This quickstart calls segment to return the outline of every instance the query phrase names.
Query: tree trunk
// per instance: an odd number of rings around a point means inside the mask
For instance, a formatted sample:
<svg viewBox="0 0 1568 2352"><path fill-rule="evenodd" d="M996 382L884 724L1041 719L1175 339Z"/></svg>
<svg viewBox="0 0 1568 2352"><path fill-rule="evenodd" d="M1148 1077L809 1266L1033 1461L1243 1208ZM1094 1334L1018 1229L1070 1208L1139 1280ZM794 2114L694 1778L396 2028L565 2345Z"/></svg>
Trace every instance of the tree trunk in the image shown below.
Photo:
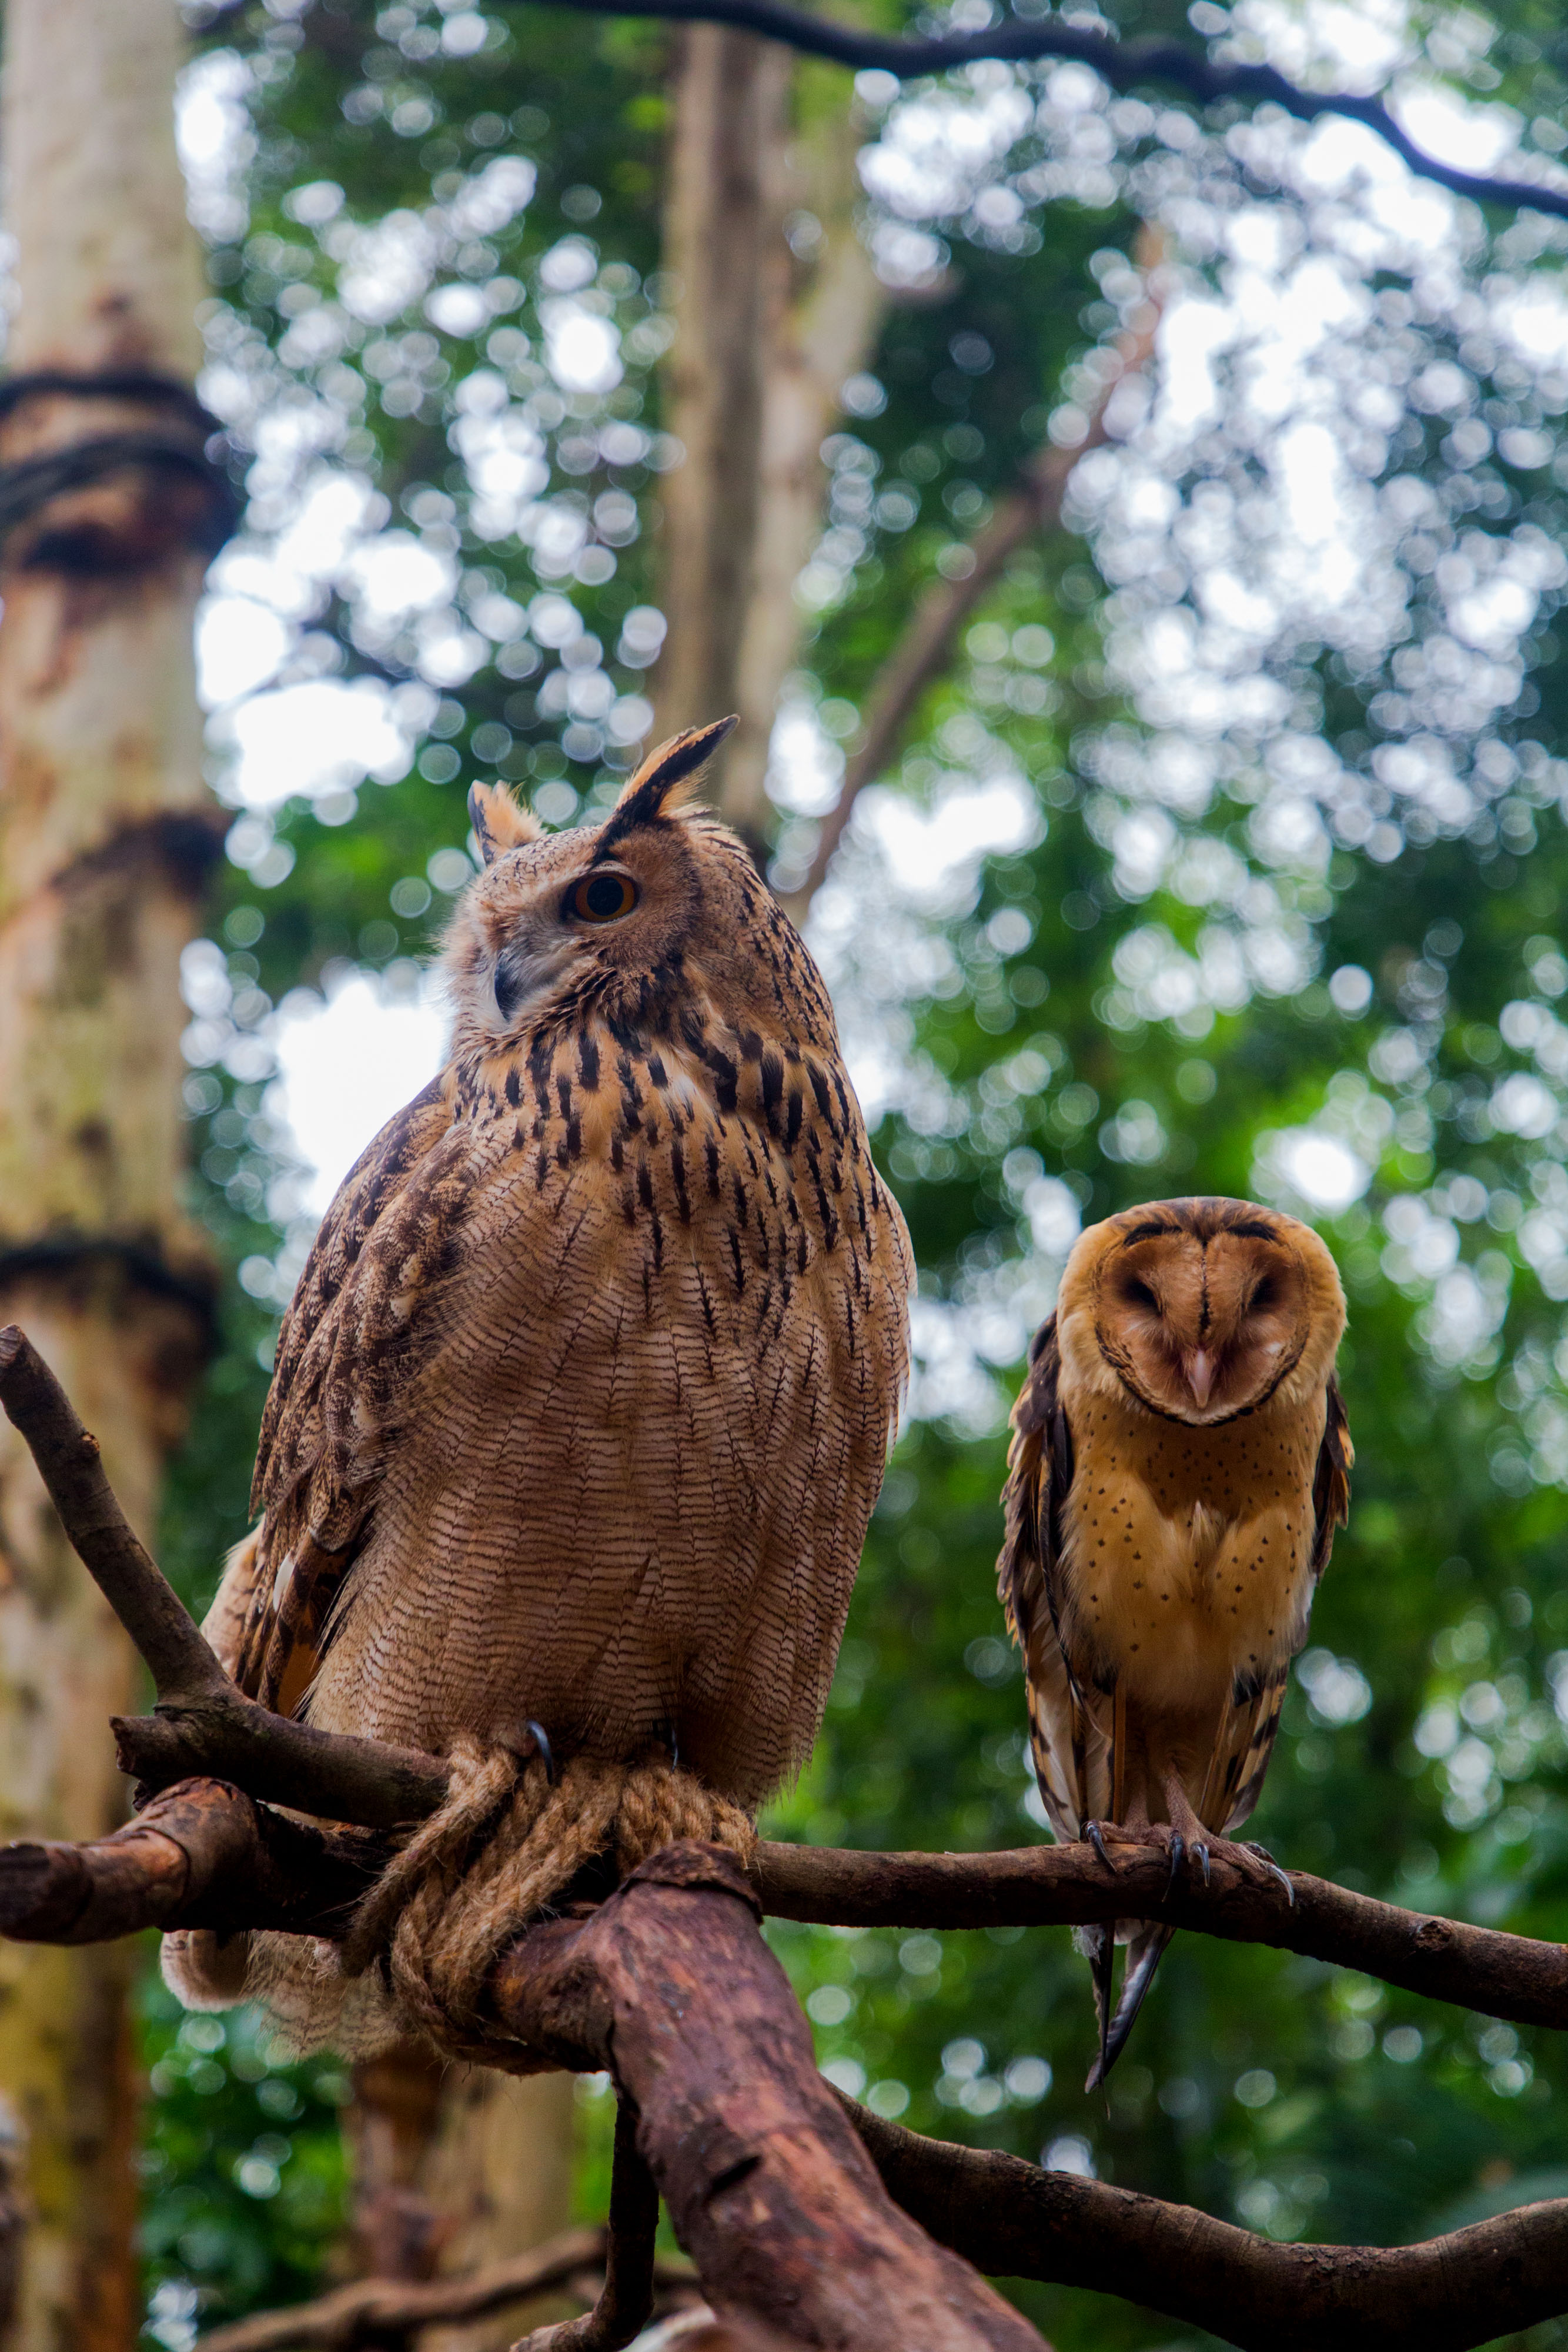
<svg viewBox="0 0 1568 2352"><path fill-rule="evenodd" d="M664 259L675 282L675 333L666 376L666 420L685 456L664 484L663 599L670 631L656 682L658 734L737 710L742 723L716 762L718 806L759 857L765 854L769 816L763 784L779 689L797 654L802 623L793 587L821 524L824 480L820 445L839 410L841 386L871 351L885 299L854 229L856 128L836 88L831 104L810 106L814 75L776 45L714 26L691 26L678 37Z"/></svg>
<svg viewBox="0 0 1568 2352"><path fill-rule="evenodd" d="M180 1031L178 961L218 839L202 786L191 625L205 560L193 542L207 498L199 480L148 461L63 491L8 537L0 555L0 1319L22 1318L86 1408L134 1522L153 1535L161 1473L205 1343L211 1293L200 1248L178 1214ZM6 355L12 370L191 378L198 354L193 316L200 288L172 125L181 26L172 0L11 0L6 11L3 139L19 299ZM125 1999L132 1953L6 1948L0 1956L0 2093L20 2129L29 2225L15 2317L3 2340L16 2352L129 2352L138 2329L133 2252L135 2076ZM125 1809L103 1718L134 1700L140 1675L129 1645L66 1543L26 1452L7 1427L0 1449L0 1833L100 1834ZM121 385L110 396L26 391L0 415L0 464L168 420L168 399Z"/></svg>
<svg viewBox="0 0 1568 2352"><path fill-rule="evenodd" d="M520 2079L441 2060L414 2043L404 2043L354 2070L355 2096L346 2120L353 2179L357 2268L367 2275L416 2279L465 2273L528 2250L564 2231L570 2218L574 2109L572 2078L555 2074ZM521 2325L517 2308L494 2318L430 2327L422 2337L423 2352L506 2352ZM575 2305L557 2294L523 2315L530 2325L570 2315Z"/></svg>

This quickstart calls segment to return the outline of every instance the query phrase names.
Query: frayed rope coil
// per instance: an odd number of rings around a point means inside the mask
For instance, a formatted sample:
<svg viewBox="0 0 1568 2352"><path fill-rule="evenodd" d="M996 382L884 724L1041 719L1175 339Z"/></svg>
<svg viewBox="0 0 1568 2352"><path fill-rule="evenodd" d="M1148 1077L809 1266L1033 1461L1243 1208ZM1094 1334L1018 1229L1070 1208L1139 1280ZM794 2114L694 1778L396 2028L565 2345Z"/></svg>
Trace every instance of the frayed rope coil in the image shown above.
<svg viewBox="0 0 1568 2352"><path fill-rule="evenodd" d="M380 1961L404 2026L454 2056L495 2062L493 2034L486 2035L482 1997L489 1973L507 1945L549 1907L587 1864L610 1852L622 1877L661 1847L689 1838L717 1843L748 1862L756 1844L756 1828L743 1809L664 1759L625 1765L574 1757L552 1786L543 1765L463 1735L450 1753L450 1793L440 1810L416 1831L360 1903L338 1959L344 1977L360 1977Z"/></svg>

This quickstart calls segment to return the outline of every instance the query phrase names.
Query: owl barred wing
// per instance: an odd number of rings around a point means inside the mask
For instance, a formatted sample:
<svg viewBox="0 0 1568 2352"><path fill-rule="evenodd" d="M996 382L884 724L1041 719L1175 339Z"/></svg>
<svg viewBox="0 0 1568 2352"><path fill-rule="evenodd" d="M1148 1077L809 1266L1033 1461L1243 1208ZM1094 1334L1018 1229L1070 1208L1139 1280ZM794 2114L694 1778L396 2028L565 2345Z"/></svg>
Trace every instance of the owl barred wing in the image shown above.
<svg viewBox="0 0 1568 2352"><path fill-rule="evenodd" d="M1061 1358L1054 1314L1040 1328L1030 1349L1030 1370L1013 1413L1005 1498L1006 1532L998 1566L998 1591L1010 1632L1023 1653L1033 1759L1043 1803L1056 1837L1068 1842L1081 1835L1082 1822L1109 1810L1111 1781L1110 1730L1102 1696L1078 1670L1063 1632L1062 1559L1063 1515L1075 1472L1073 1438L1060 1395Z"/></svg>
<svg viewBox="0 0 1568 2352"><path fill-rule="evenodd" d="M437 1078L387 1124L350 1171L327 1213L280 1331L277 1363L260 1433L251 1504L265 1514L257 1537L250 1601L235 1672L241 1686L273 1706L292 1706L313 1673L322 1631L356 1554L383 1451L395 1435L396 1402L412 1361L429 1347L440 1323L429 1311L433 1273L466 1188L461 1155L443 1149L453 1125L448 1089Z"/></svg>
<svg viewBox="0 0 1568 2352"><path fill-rule="evenodd" d="M1311 1561L1313 1582L1319 1581L1328 1564L1335 1529L1347 1522L1350 1498L1349 1473L1354 1463L1354 1451L1337 1377L1331 1373L1327 1385L1325 1426L1315 1469L1312 1490L1314 1537Z"/></svg>

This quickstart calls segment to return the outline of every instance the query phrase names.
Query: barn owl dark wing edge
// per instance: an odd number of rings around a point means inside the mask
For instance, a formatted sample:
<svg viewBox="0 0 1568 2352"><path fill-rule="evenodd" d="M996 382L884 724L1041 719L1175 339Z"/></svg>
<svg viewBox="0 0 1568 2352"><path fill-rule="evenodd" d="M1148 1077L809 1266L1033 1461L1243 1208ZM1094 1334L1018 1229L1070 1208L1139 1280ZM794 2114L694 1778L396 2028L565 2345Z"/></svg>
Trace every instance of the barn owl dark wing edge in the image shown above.
<svg viewBox="0 0 1568 2352"><path fill-rule="evenodd" d="M1062 1514L1074 1476L1074 1448L1071 1427L1060 1396L1061 1360L1054 1313L1040 1328L1030 1348L1030 1373L1015 1408L1005 1502L1006 1534L998 1566L998 1591L1009 1630L1024 1654L1030 1719L1038 1776L1055 1834L1071 1840L1090 1813L1088 1756L1091 1714L1063 1633L1061 1585ZM1071 1757L1059 1757L1046 1701L1030 1668L1038 1664L1045 1629L1040 1619L1042 1606L1065 1679ZM1074 1821L1053 1801L1042 1759L1049 1755L1057 1758L1070 1781Z"/></svg>
<svg viewBox="0 0 1568 2352"><path fill-rule="evenodd" d="M430 1238L434 1202L428 1200L431 1153L450 1130L453 1109L438 1076L383 1128L345 1179L322 1223L280 1332L274 1377L261 1426L251 1506L264 1512L255 1588L235 1675L242 1688L274 1706L291 1711L314 1673L328 1622L361 1544L373 1489L364 1476L365 1433L353 1425L365 1405L386 1411L392 1351L407 1357L415 1337L394 1292L418 1291L417 1282L376 1281L368 1255L404 1260ZM375 1395L361 1398L373 1366Z"/></svg>
<svg viewBox="0 0 1568 2352"><path fill-rule="evenodd" d="M1350 1498L1349 1474L1354 1464L1354 1452L1337 1376L1332 1373L1327 1383L1325 1424L1313 1480L1314 1538L1311 1562L1314 1584L1320 1580L1329 1562L1335 1529L1347 1522Z"/></svg>

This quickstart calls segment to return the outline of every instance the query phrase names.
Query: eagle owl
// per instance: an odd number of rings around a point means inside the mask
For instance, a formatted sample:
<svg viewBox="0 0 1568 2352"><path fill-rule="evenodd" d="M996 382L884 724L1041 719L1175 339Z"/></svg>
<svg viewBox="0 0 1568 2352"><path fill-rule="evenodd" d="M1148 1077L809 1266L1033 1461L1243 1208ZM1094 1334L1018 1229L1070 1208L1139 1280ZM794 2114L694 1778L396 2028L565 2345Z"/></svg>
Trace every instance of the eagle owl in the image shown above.
<svg viewBox="0 0 1568 2352"><path fill-rule="evenodd" d="M368 1147L330 1207L282 1327L254 1482L260 1526L232 1562L208 1625L244 1690L317 1725L443 1752L460 1732L504 1744L539 1723L555 1753L622 1760L662 1750L724 1795L752 1807L804 1760L818 1729L857 1565L906 1381L911 1254L901 1214L874 1169L821 974L737 840L684 797L731 721L678 736L643 763L604 823L549 836L498 787L476 786L469 803L485 865L456 908L444 953L455 1021L446 1066Z"/></svg>
<svg viewBox="0 0 1568 2352"><path fill-rule="evenodd" d="M1068 1258L1057 1308L1037 1335L1014 1417L998 1590L1025 1664L1033 1758L1046 1815L1060 1840L1148 1839L1169 1847L1174 1873L1189 1847L1207 1870L1210 1840L1240 1827L1256 1805L1276 1735L1290 1659L1304 1643L1312 1599L1347 1509L1352 1448L1333 1365L1346 1318L1338 1272L1323 1242L1297 1220L1241 1201L1198 1197L1137 1207L1086 1230ZM1124 2043L1171 1930L1155 1923L1082 1930L1093 1971L1102 2043L1089 2087L1102 2079ZM1113 1941L1132 1941L1120 2003L1110 2011ZM1256 1848L1238 1848L1251 1868L1272 1868Z"/></svg>

